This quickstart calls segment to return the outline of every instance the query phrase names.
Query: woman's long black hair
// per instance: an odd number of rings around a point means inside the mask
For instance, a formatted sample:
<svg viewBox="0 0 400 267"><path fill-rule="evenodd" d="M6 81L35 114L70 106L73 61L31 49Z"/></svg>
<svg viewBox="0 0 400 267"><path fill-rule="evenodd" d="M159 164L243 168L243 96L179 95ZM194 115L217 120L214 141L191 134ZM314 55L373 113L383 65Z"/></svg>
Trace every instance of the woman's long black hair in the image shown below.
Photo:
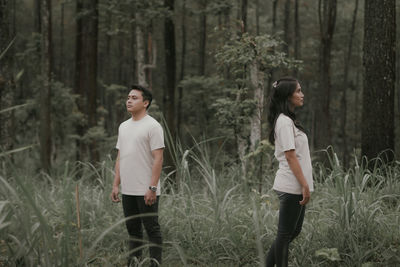
<svg viewBox="0 0 400 267"><path fill-rule="evenodd" d="M297 79L290 77L283 77L276 81L273 85L273 91L269 107L268 121L270 128L269 140L271 144L275 144L275 126L278 116L282 113L292 119L296 127L304 132L306 131L304 129L296 119L296 114L289 109L289 98L295 91L297 87L298 81Z"/></svg>

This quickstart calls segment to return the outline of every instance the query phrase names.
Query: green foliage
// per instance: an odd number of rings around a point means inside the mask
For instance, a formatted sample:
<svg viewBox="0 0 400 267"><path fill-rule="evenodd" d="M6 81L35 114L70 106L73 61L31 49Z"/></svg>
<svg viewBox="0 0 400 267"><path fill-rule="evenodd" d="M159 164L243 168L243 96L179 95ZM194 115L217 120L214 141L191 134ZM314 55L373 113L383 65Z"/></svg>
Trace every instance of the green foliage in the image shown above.
<svg viewBox="0 0 400 267"><path fill-rule="evenodd" d="M80 139L87 144L89 144L94 141L104 141L106 135L104 127L101 125L97 126L95 126L88 129L85 134L85 135Z"/></svg>
<svg viewBox="0 0 400 267"><path fill-rule="evenodd" d="M84 119L84 115L78 111L76 103L78 96L74 94L72 88L67 87L62 83L58 81L53 80L51 85L52 89L51 105L52 117L52 123L58 138L60 136L62 141L68 133L68 129L71 130L77 125L84 125L86 120Z"/></svg>
<svg viewBox="0 0 400 267"><path fill-rule="evenodd" d="M207 8L206 13L215 14L213 15L223 14L229 12L233 7L234 6L231 1L227 0L215 0L207 3Z"/></svg>
<svg viewBox="0 0 400 267"><path fill-rule="evenodd" d="M17 65L22 65L24 69L28 70L31 74L36 75L40 74L40 68L38 68L40 61L40 53L39 53L41 45L41 35L37 33L32 33L24 38L24 45L23 49L18 50L15 54L17 61Z"/></svg>
<svg viewBox="0 0 400 267"><path fill-rule="evenodd" d="M224 91L226 96L217 99L214 106L217 110L216 115L220 124L228 128L233 129L234 133L242 138L247 139L250 134L249 125L251 117L256 107L254 98L251 97L253 93L253 86L250 80L249 69L250 65L257 64L257 71L264 72L267 79L270 71L278 68L283 69L292 69L298 67L299 61L288 58L286 54L279 51L279 47L282 43L279 40L268 35L254 36L245 33L239 38L230 40L225 44L216 52L215 56L221 75L229 73L226 77ZM263 84L265 81L258 81Z"/></svg>
<svg viewBox="0 0 400 267"><path fill-rule="evenodd" d="M0 153L0 157L2 157L15 153L22 152L22 151L30 149L36 146L37 145L30 145L28 146L20 147L16 149L8 150L10 151L5 151Z"/></svg>
<svg viewBox="0 0 400 267"><path fill-rule="evenodd" d="M193 129L194 130L189 133L194 136L199 136L208 131L207 125L216 125L212 123L215 118L211 112L202 112L205 110L210 111L214 111L214 104L216 100L223 95L223 79L217 76L206 77L204 76L188 76L177 85L182 88L183 94L183 98L181 102L182 108L185 112L181 114L182 118L183 129L189 126L195 124L204 126ZM219 134L219 132L207 133L214 136ZM215 130L211 128L210 131Z"/></svg>
<svg viewBox="0 0 400 267"><path fill-rule="evenodd" d="M80 180L76 180L77 166L67 162L51 177L39 175L34 176L29 170L13 168L11 162L6 167L13 171L6 177L0 177L0 265L13 266L23 263L27 266L125 266L127 253L124 242L128 238L120 204L112 204L109 198L113 177L113 162L108 158L97 168L89 164L82 164L83 172ZM263 264L264 255L275 238L278 215L279 202L270 186L275 174L264 172L264 185L261 191L250 189L241 178L238 164L217 164L220 154L210 154L208 142L201 142L189 149L175 148L176 161L181 162L179 171L180 185L163 194L160 203L160 217L164 240L164 266L255 266ZM394 266L399 262L400 236L399 222L400 162L370 171L361 164L345 171L339 165L333 165L328 169L316 165L316 190L312 195L312 201L308 204L302 234L290 245L290 263L294 266ZM81 232L77 227L75 190L78 186L80 198ZM79 259L79 232L83 241L83 258ZM147 257L141 264L149 261ZM148 255L147 248L143 255Z"/></svg>
<svg viewBox="0 0 400 267"><path fill-rule="evenodd" d="M108 19L112 16L114 21L110 24L100 27L100 30L110 36L121 34L130 34L132 23L136 23L142 26L148 26L153 20L160 19L170 16L172 16L172 14L164 5L163 1L159 0L150 0L146 1L134 0L126 0L120 1L116 0L112 0L105 3L99 3L99 11L107 15L99 17L103 19ZM134 17L134 12L138 12L141 16L142 20L137 22ZM83 16L88 11L84 11L76 16Z"/></svg>
<svg viewBox="0 0 400 267"><path fill-rule="evenodd" d="M236 133L244 125L248 124L250 116L253 114L255 108L255 104L253 100L247 99L240 101L236 100L241 97L240 96L244 90L225 89L231 97L221 98L217 99L213 107L217 109L216 116L219 123L224 126L234 128Z"/></svg>
<svg viewBox="0 0 400 267"><path fill-rule="evenodd" d="M265 153L272 153L270 152L274 151L274 146L270 144L268 140L261 140L256 149L248 154L247 154L245 158L247 159L251 159L256 157Z"/></svg>
<svg viewBox="0 0 400 267"><path fill-rule="evenodd" d="M337 248L323 248L319 250L318 250L315 252L315 256L320 257L322 257L329 260L330 261L340 261L341 259L338 251Z"/></svg>
<svg viewBox="0 0 400 267"><path fill-rule="evenodd" d="M282 43L281 41L268 35L252 36L245 32L239 39L233 39L222 47L215 55L219 68L228 68L236 76L242 77L246 72L246 66L247 66L255 61L260 64L261 70L266 71L278 68L289 69L298 68L300 61L288 58L286 54L282 52L279 52L279 47Z"/></svg>
<svg viewBox="0 0 400 267"><path fill-rule="evenodd" d="M15 110L17 110L28 106L34 104L32 103L24 103L26 104L17 105L10 107L0 110L0 114L8 112Z"/></svg>
<svg viewBox="0 0 400 267"><path fill-rule="evenodd" d="M10 48L11 48L15 41L15 37L13 40L11 40L9 44L5 47L3 51L0 51L0 62L1 60L6 54Z"/></svg>

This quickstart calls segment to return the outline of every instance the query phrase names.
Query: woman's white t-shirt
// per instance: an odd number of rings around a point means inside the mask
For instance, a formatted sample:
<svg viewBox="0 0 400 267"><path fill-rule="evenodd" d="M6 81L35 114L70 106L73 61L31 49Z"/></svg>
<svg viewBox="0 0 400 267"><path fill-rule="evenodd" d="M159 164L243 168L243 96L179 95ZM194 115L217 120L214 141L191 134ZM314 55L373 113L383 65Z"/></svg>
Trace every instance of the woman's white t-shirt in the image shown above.
<svg viewBox="0 0 400 267"><path fill-rule="evenodd" d="M289 166L284 151L294 150L299 161L303 174L308 184L310 191L314 191L311 160L307 136L304 132L298 129L291 118L281 113L278 117L275 126L275 156L279 163L279 168L276 174L273 189L282 192L294 194L302 194L302 188Z"/></svg>

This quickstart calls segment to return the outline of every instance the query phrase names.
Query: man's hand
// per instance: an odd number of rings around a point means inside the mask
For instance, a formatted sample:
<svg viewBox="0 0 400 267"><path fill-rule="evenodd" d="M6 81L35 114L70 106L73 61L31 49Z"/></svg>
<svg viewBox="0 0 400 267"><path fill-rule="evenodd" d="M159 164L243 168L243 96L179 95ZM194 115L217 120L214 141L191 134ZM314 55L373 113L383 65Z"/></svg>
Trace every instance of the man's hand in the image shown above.
<svg viewBox="0 0 400 267"><path fill-rule="evenodd" d="M148 189L144 196L145 204L149 206L153 205L157 200L156 192L152 191L153 190Z"/></svg>
<svg viewBox="0 0 400 267"><path fill-rule="evenodd" d="M300 205L305 205L309 202L310 198L310 193L309 188L308 186L303 186L302 188L302 192L303 198L300 202L299 201Z"/></svg>
<svg viewBox="0 0 400 267"><path fill-rule="evenodd" d="M111 198L112 202L118 203L119 201L120 203L119 192L119 186L113 186L112 192L111 194Z"/></svg>

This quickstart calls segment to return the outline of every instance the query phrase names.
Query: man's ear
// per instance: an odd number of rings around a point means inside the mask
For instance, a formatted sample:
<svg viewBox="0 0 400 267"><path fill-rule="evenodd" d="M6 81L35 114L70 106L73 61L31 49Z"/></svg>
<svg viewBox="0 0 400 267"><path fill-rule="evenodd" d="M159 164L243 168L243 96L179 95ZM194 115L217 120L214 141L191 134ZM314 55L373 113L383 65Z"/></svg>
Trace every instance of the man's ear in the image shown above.
<svg viewBox="0 0 400 267"><path fill-rule="evenodd" d="M148 107L149 103L148 99L147 101L146 99L144 102L146 109Z"/></svg>

